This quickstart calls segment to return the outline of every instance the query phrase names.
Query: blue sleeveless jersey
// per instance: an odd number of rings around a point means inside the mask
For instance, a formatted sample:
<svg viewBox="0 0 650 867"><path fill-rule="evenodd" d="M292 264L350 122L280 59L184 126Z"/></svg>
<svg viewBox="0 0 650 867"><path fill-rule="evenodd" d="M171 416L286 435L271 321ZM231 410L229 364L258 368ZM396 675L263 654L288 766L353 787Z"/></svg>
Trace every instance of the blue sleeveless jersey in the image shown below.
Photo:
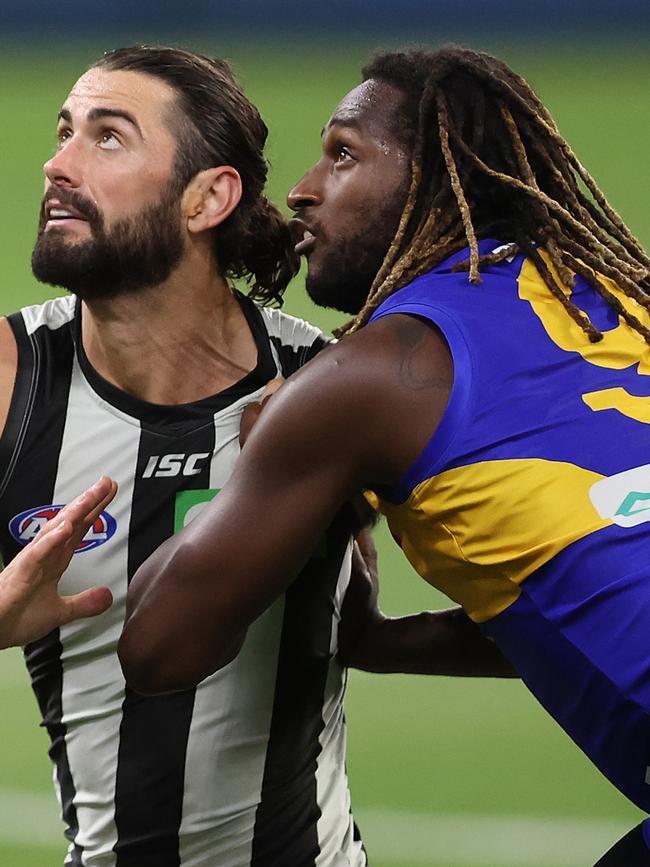
<svg viewBox="0 0 650 867"><path fill-rule="evenodd" d="M482 283L471 285L466 272L452 269L469 255L465 250L392 295L376 310L373 319L396 313L413 314L432 321L444 335L454 360L454 384L443 420L420 456L396 486L376 492L393 534L418 573L457 602L500 645L538 699L609 778L640 807L650 809L650 587L650 347L581 277L576 278L572 299L605 335L600 343L591 342L546 287L531 261L521 256L481 268ZM612 282L602 277L601 284L650 329L650 316L645 308L624 296ZM482 255L500 246L498 241L482 241Z"/></svg>

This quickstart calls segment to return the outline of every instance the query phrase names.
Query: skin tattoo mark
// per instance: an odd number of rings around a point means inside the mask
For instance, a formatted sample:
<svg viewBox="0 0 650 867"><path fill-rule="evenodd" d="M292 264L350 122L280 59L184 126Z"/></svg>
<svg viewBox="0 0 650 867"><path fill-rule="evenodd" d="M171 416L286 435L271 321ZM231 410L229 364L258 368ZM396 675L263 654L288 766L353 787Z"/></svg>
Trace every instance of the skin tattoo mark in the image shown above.
<svg viewBox="0 0 650 867"><path fill-rule="evenodd" d="M405 353L400 368L400 381L403 386L415 391L429 389L450 391L453 383L452 378L448 375L431 371L430 344L425 339L426 333L420 322L411 317L396 316L393 325L393 330Z"/></svg>

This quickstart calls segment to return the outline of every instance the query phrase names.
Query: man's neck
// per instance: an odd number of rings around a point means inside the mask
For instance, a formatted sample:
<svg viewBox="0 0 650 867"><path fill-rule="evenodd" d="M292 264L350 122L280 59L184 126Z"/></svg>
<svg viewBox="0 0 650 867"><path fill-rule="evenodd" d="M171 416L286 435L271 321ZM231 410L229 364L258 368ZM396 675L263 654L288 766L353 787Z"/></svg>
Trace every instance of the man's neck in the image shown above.
<svg viewBox="0 0 650 867"><path fill-rule="evenodd" d="M122 390L144 401L165 405L189 403L217 393L237 382L257 365L257 348L241 306L223 279L213 274L197 280L178 270L167 283L111 300L83 302L82 307L82 342L89 362L101 376Z"/></svg>

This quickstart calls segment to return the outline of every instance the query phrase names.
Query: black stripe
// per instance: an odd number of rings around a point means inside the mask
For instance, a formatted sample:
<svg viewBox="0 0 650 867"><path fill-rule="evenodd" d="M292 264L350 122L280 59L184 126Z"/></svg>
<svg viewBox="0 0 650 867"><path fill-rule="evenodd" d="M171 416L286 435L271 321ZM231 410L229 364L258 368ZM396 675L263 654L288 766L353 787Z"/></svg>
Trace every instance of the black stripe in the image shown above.
<svg viewBox="0 0 650 867"><path fill-rule="evenodd" d="M22 314L14 313L7 318L16 339L18 358L17 371L9 410L0 442L0 497L4 491L15 467L26 432L27 423L30 416L35 394L34 386L38 368L38 353L37 341L28 335Z"/></svg>
<svg viewBox="0 0 650 867"><path fill-rule="evenodd" d="M73 843L79 829L76 809L73 800L76 791L68 760L66 741L67 728L62 721L62 706L63 672L61 662L62 648L58 628L44 638L25 647L25 656L42 717L42 725L47 729L51 744L48 753L55 766L57 779L61 791L62 815L66 826L65 837ZM65 863L74 867L82 867L82 848L75 843Z"/></svg>
<svg viewBox="0 0 650 867"><path fill-rule="evenodd" d="M9 534L7 527L11 518L31 507L52 504L57 474L59 454L63 438L72 372L73 350L70 327L66 325L53 331L44 326L28 337L21 316L11 316L11 323L17 338L19 351L19 372L13 397L8 437L21 447L17 454L19 471L11 477L2 497L0 542L4 561L9 562L22 547ZM55 766L62 799L62 814L67 827L64 834L72 842L79 831L74 801L75 789L67 755L66 740L67 729L63 723L62 692L63 687L62 648L58 629L46 637L25 647L25 658L42 717L42 725L46 727L51 743L49 754ZM74 846L70 864L81 867L81 847Z"/></svg>
<svg viewBox="0 0 650 867"><path fill-rule="evenodd" d="M321 751L319 737L324 727L322 711L330 661L330 641L335 608L335 594L342 561L350 538L350 517L346 512L339 515L327 532L326 549L312 559L286 593L286 598L271 726L264 771L261 800L256 812L251 867L314 867L319 850L317 828L320 812L317 802L316 775L318 755Z"/></svg>
<svg viewBox="0 0 650 867"><path fill-rule="evenodd" d="M271 339L280 360L281 369L284 376L288 377L317 355L330 342L323 337L319 336L308 346L293 346L283 343L279 337L273 336Z"/></svg>
<svg viewBox="0 0 650 867"><path fill-rule="evenodd" d="M115 815L118 837L115 847L117 867L176 867L180 864L178 832L182 816L186 752L195 696L195 690L170 695L144 698L127 689L121 726L115 801ZM176 495L180 490L209 489L209 467L215 443L214 424L179 439L171 439L144 430L141 435L133 497L129 537L128 576L130 580L141 563L173 532ZM207 453L208 457L199 464L200 473L192 476L183 475L142 478L153 455Z"/></svg>

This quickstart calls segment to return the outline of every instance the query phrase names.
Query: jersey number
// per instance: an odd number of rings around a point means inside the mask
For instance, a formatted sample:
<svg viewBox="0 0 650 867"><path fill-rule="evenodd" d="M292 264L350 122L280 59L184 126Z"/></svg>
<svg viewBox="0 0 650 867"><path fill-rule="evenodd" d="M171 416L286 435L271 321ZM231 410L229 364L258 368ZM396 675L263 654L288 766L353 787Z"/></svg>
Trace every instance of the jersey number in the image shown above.
<svg viewBox="0 0 650 867"><path fill-rule="evenodd" d="M528 302L542 323L550 339L562 350L579 353L586 362L592 365L613 370L621 370L636 366L638 375L645 376L650 375L650 347L639 333L631 329L620 319L617 327L605 332L601 341L597 343L591 343L582 330L550 296L532 262L528 260L524 263L519 279L519 296ZM630 394L623 386L584 393L581 398L594 411L613 409L627 417L646 424L650 424L650 397ZM650 313L634 300L628 297L609 279L601 278L607 289L646 326L650 327ZM558 282L558 277L546 255L542 254Z"/></svg>

